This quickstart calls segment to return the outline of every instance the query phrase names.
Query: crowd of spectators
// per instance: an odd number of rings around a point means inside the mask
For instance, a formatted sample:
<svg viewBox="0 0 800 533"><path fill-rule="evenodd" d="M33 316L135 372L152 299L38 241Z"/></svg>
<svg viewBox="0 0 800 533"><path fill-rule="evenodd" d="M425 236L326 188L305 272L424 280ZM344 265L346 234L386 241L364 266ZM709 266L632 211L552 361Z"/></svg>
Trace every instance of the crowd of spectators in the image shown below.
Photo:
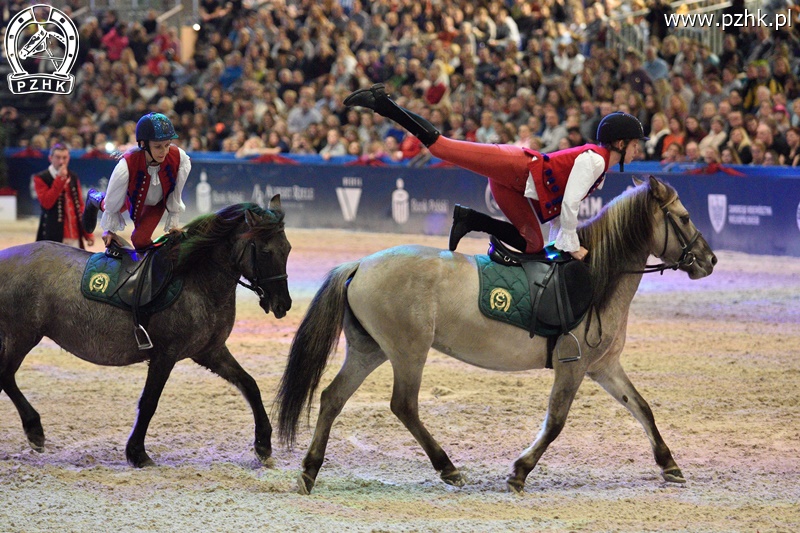
<svg viewBox="0 0 800 533"><path fill-rule="evenodd" d="M342 100L355 89L383 82L401 105L427 118L449 137L483 142L516 144L547 152L592 141L600 118L618 109L638 116L650 138L643 147L642 158L653 161L797 166L800 162L799 20L781 29L755 25L729 29L719 55L693 39L678 38L663 20L672 9L664 2L620 6L619 1L543 0L438 1L398 0L316 2L311 0L232 1L200 0L201 21L193 51L185 52L177 28L159 22L154 11L140 21L127 20L113 10L76 17L80 39L75 92L51 99L49 115L38 121L19 116L10 144L43 151L57 141L87 152L87 157L111 157L108 152L133 146L136 119L153 110L169 115L180 135L179 144L188 151L234 152L238 157L320 154L324 159L349 154L365 165L393 161L424 163L430 157L418 141L375 113L343 106ZM645 10L648 14L633 21L648 44L644 52L606 48L606 34L619 29L608 15L623 8ZM48 59L34 59L40 69L52 68ZM745 9L741 1L736 0L728 10Z"/></svg>

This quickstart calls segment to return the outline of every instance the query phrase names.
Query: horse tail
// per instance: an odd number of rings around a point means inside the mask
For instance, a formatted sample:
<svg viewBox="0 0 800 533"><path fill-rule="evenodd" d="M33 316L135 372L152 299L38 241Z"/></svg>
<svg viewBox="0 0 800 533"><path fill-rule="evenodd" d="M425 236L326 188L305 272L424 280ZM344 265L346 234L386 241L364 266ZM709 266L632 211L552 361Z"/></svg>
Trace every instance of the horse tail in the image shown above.
<svg viewBox="0 0 800 533"><path fill-rule="evenodd" d="M279 429L283 442L291 446L295 441L298 420L305 407L309 416L313 398L330 355L336 349L342 328L346 306L346 293L348 281L352 278L359 266L358 261L339 265L330 272L311 302L292 342L285 371L280 383L277 398L280 405L278 421Z"/></svg>

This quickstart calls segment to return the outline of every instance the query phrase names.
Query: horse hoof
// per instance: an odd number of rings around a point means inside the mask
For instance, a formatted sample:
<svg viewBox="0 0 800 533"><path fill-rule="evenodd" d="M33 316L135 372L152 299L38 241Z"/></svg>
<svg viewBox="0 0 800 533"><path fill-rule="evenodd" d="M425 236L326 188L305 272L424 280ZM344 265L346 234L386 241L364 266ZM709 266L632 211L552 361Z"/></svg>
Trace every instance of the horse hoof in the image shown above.
<svg viewBox="0 0 800 533"><path fill-rule="evenodd" d="M520 483L519 481L512 479L507 479L506 484L508 492L515 494L520 495L524 493L524 483Z"/></svg>
<svg viewBox="0 0 800 533"><path fill-rule="evenodd" d="M266 446L256 445L254 449L256 457L263 466L270 467L274 466L274 460L272 459L271 452L272 452L271 447Z"/></svg>
<svg viewBox="0 0 800 533"><path fill-rule="evenodd" d="M145 453L140 456L135 458L131 456L128 456L128 463L135 468L140 468L153 467L157 464Z"/></svg>
<svg viewBox="0 0 800 533"><path fill-rule="evenodd" d="M40 441L36 440L38 441L31 440L29 438L28 442L31 448L35 451L39 453L41 453L45 451L44 442L44 438Z"/></svg>
<svg viewBox="0 0 800 533"><path fill-rule="evenodd" d="M462 487L465 485L466 481L465 477L457 470L455 470L447 474L441 474L441 478L446 484L457 487Z"/></svg>
<svg viewBox="0 0 800 533"><path fill-rule="evenodd" d="M679 468L673 468L673 469L662 471L662 476L665 481L673 483L686 483L686 479L684 478L682 473Z"/></svg>
<svg viewBox="0 0 800 533"><path fill-rule="evenodd" d="M315 481L313 478L304 472L298 476L297 481L297 492L302 495L309 495L314 487Z"/></svg>

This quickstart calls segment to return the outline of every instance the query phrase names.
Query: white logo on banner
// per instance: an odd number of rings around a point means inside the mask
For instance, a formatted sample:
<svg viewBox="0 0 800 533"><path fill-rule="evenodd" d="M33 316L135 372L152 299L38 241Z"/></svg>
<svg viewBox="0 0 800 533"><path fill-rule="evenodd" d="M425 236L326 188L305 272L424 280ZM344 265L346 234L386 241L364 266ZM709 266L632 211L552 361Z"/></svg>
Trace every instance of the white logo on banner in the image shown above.
<svg viewBox="0 0 800 533"><path fill-rule="evenodd" d="M4 41L6 54L12 73L8 75L8 86L12 93L17 94L39 93L68 94L72 92L75 78L69 73L76 61L79 44L77 28L72 20L59 9L43 4L37 4L17 13L9 22ZM29 73L21 62L33 57L50 63L53 73ZM47 17L41 21L36 19L37 11L40 15L47 11ZM37 27L36 31L32 33L26 30L33 25Z"/></svg>
<svg viewBox="0 0 800 533"><path fill-rule="evenodd" d="M727 211L727 196L723 194L708 194L708 206L709 218L716 233L720 233L725 226Z"/></svg>
<svg viewBox="0 0 800 533"><path fill-rule="evenodd" d="M405 224L409 219L409 193L404 188L404 182L400 177L396 181L396 185L397 189L392 193L392 217L395 222L399 224Z"/></svg>
<svg viewBox="0 0 800 533"><path fill-rule="evenodd" d="M492 194L491 189L487 183L485 190L485 202L488 210L491 214L503 216L503 214Z"/></svg>
<svg viewBox="0 0 800 533"><path fill-rule="evenodd" d="M362 191L362 188L341 187L337 187L336 192L338 200L342 213L343 217L346 222L350 222L355 221Z"/></svg>
<svg viewBox="0 0 800 533"><path fill-rule="evenodd" d="M799 231L800 229L800 204L799 202L798 207L796 213L796 220Z"/></svg>

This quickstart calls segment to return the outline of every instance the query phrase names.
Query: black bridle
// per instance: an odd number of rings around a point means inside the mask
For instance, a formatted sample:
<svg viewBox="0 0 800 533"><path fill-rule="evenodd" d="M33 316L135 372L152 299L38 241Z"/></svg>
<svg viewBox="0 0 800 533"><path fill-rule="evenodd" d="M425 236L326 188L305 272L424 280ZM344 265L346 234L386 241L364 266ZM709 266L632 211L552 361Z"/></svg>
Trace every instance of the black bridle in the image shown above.
<svg viewBox="0 0 800 533"><path fill-rule="evenodd" d="M677 262L667 263L663 262L656 265L646 265L643 270L635 271L631 271L628 273L647 273L660 272L663 276L663 272L668 269L676 270L681 267L688 267L695 263L696 257L692 250L697 241L702 234L698 229L691 237L687 236L676 221L673 215L667 208L679 198L676 194L672 199L659 207L664 214L665 224L665 233L664 246L661 253L658 257L663 261L663 257L666 253L669 239L669 230L671 226L681 246L681 254Z"/></svg>
<svg viewBox="0 0 800 533"><path fill-rule="evenodd" d="M280 274L261 278L259 272L259 264L257 258L257 252L255 242L251 240L250 243L252 266L254 274L254 279L250 280L245 276L244 276L247 282L237 279L237 283L257 294L260 300L264 299L266 295L261 285L263 283L269 283L279 281L283 281L288 279L288 274ZM244 253L244 248L242 251L242 256Z"/></svg>

